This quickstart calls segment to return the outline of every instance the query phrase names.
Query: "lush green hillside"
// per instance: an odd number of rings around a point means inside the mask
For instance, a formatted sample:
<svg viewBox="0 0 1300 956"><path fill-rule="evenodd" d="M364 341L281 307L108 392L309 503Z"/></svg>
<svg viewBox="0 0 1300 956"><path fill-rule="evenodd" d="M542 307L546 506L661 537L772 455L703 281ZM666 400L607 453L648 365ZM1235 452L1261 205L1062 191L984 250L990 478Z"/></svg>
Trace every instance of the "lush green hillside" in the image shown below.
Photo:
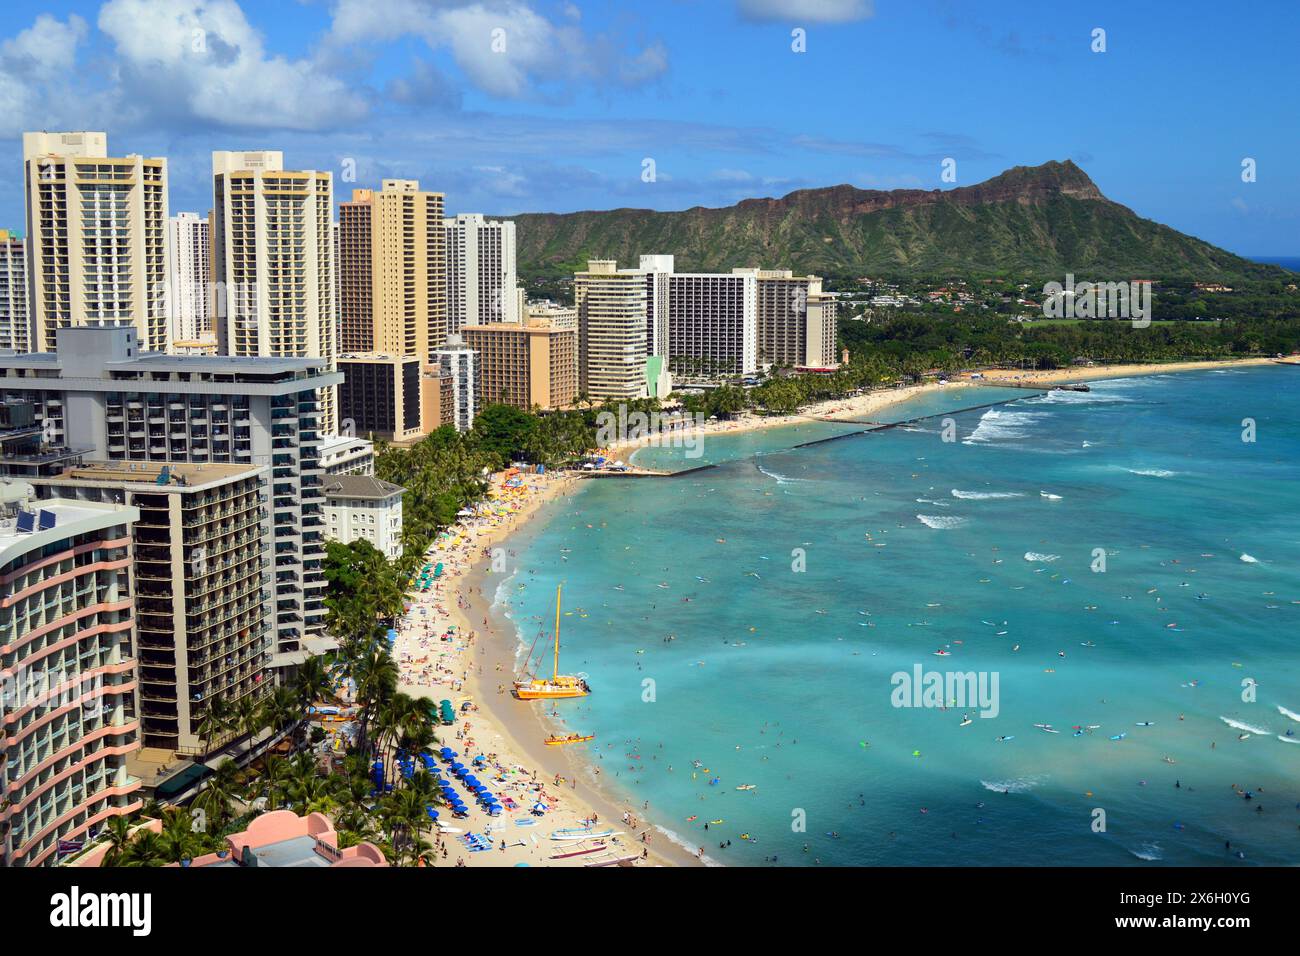
<svg viewBox="0 0 1300 956"><path fill-rule="evenodd" d="M674 253L678 270L726 271L735 266L762 266L837 276L868 275L898 276L1001 273L1063 277L1065 273L1109 281L1133 278L1180 276L1224 280L1279 275L1276 267L1262 266L1145 218L1103 196L1083 170L1069 161L1012 169L981 184L949 190L864 191L847 185L797 191L779 199L752 199L721 209L697 208L676 212L625 209L558 214L516 214L519 272L527 277L583 269L588 258L615 258L623 265L635 265L640 254Z"/></svg>

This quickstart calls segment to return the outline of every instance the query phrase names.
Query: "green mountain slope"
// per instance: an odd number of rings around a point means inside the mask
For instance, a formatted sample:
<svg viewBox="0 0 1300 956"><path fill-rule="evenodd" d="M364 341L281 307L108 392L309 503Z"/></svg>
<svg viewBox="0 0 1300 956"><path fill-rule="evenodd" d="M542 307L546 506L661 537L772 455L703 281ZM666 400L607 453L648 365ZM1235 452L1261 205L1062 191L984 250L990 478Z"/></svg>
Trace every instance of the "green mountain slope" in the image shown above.
<svg viewBox="0 0 1300 956"><path fill-rule="evenodd" d="M625 209L557 214L512 215L517 224L519 271L526 276L583 269L588 258L615 258L623 265L635 265L640 254L674 253L678 271L727 271L736 266L758 266L834 275L1026 274L1064 277L1065 273L1103 280L1179 276L1223 280L1280 275L1276 267L1260 265L1150 220L1104 197L1087 175L1071 161L1013 168L981 184L949 190L863 190L846 185L796 191L778 199L752 199L719 209L698 207L678 212Z"/></svg>

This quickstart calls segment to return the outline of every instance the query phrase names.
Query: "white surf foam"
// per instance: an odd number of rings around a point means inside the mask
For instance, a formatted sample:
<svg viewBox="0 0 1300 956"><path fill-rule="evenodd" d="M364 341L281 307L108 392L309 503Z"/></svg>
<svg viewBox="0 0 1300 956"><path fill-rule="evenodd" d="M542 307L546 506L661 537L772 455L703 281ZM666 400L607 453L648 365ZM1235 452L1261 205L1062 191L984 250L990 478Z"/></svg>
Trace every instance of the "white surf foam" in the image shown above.
<svg viewBox="0 0 1300 956"><path fill-rule="evenodd" d="M1043 395L1021 400L1022 404L1030 405L1077 404L1097 404L1130 403L1131 399L1118 392L1099 391L1095 388L1088 392L1064 391L1049 391Z"/></svg>
<svg viewBox="0 0 1300 956"><path fill-rule="evenodd" d="M1048 563L1059 559L1060 556L1055 554L1045 554L1031 551L1024 554L1023 559L1032 562L1041 562Z"/></svg>
<svg viewBox="0 0 1300 956"><path fill-rule="evenodd" d="M993 781L981 779L981 784L988 790L1001 793L1025 793L1037 786L1044 779L1039 775L1024 776L1024 777Z"/></svg>
<svg viewBox="0 0 1300 956"><path fill-rule="evenodd" d="M1176 476L1179 473L1171 470L1151 468L1153 469L1126 469L1130 473L1139 476L1163 478L1168 478Z"/></svg>
<svg viewBox="0 0 1300 956"><path fill-rule="evenodd" d="M1246 553L1244 553L1239 556L1239 560L1246 563L1259 563L1258 559Z"/></svg>
<svg viewBox="0 0 1300 956"><path fill-rule="evenodd" d="M1219 719L1232 728L1246 732L1259 735L1266 735L1271 732L1267 729L1256 726L1230 718L1221 715Z"/></svg>
<svg viewBox="0 0 1300 956"><path fill-rule="evenodd" d="M669 841L698 858L698 844L693 844L671 830L655 823L654 828L665 836ZM720 867L724 865L706 854L702 859L705 866L714 867Z"/></svg>
<svg viewBox="0 0 1300 956"><path fill-rule="evenodd" d="M759 471L765 475L775 480L780 484L792 483L808 481L807 479L791 477L779 474L764 468L761 463L755 462L756 466Z"/></svg>
<svg viewBox="0 0 1300 956"><path fill-rule="evenodd" d="M1023 497L1023 494L1018 492L992 492L966 491L955 489L951 489L951 495L956 498L967 500L986 500L1007 499Z"/></svg>
<svg viewBox="0 0 1300 956"><path fill-rule="evenodd" d="M1152 843L1143 844L1137 849L1129 850L1136 858L1146 861L1158 861L1163 859L1163 853L1161 848L1158 844Z"/></svg>
<svg viewBox="0 0 1300 956"><path fill-rule="evenodd" d="M1295 721L1300 722L1300 715L1280 705L1277 708L1279 713Z"/></svg>
<svg viewBox="0 0 1300 956"><path fill-rule="evenodd" d="M966 523L966 518L959 516L941 516L923 515L919 514L915 517L928 527L933 529L942 530L954 528Z"/></svg>
<svg viewBox="0 0 1300 956"><path fill-rule="evenodd" d="M1027 428L1041 416L1035 414L994 408L985 411L974 430L963 440L963 444L978 444L1019 439L1027 437Z"/></svg>

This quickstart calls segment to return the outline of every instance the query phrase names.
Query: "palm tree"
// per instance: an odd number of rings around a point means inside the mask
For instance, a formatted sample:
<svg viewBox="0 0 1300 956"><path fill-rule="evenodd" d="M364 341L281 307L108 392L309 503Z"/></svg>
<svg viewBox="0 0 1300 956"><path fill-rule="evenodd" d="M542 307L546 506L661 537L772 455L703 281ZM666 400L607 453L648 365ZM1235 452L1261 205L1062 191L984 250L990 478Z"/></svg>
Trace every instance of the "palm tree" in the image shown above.
<svg viewBox="0 0 1300 956"><path fill-rule="evenodd" d="M259 706L252 693L247 693L240 697L235 703L233 710L233 724L240 734L248 737L248 745L251 750L253 739L262 728Z"/></svg>
<svg viewBox="0 0 1300 956"><path fill-rule="evenodd" d="M291 689L279 685L261 703L262 723L277 733L292 721L301 719L302 711L298 706L296 695Z"/></svg>
<svg viewBox="0 0 1300 956"><path fill-rule="evenodd" d="M288 761L279 755L273 753L267 755L264 761L261 782L258 788L259 795L266 797L267 810L273 810L278 808L287 790L287 783L290 771Z"/></svg>
<svg viewBox="0 0 1300 956"><path fill-rule="evenodd" d="M327 813L339 806L336 796L336 784L333 779L321 775L315 758L309 753L300 753L291 761L290 768L289 792L292 799L299 807L299 811L304 814L315 812Z"/></svg>
<svg viewBox="0 0 1300 956"><path fill-rule="evenodd" d="M110 818L101 834L108 839L109 848L103 859L102 865L106 867L117 867L127 854L133 839L133 830L135 825L125 816L118 815Z"/></svg>
<svg viewBox="0 0 1300 956"><path fill-rule="evenodd" d="M160 835L148 830L142 830L131 841L117 861L118 867L162 867L169 861L165 856L163 843Z"/></svg>
<svg viewBox="0 0 1300 956"><path fill-rule="evenodd" d="M374 641L350 664L351 676L356 685L356 697L361 706L358 744L361 753L366 754L370 721L379 708L395 693L399 674L397 666L386 647L378 641Z"/></svg>
<svg viewBox="0 0 1300 956"><path fill-rule="evenodd" d="M311 656L298 667L294 685L294 689L300 710L304 712L317 701L331 699L334 685L330 672L330 661L325 655Z"/></svg>
<svg viewBox="0 0 1300 956"><path fill-rule="evenodd" d="M238 795L240 772L234 760L227 760L218 767L212 775L208 777L203 788L194 800L192 806L205 814L207 821L206 832L211 833L220 829L230 815L232 804Z"/></svg>
<svg viewBox="0 0 1300 956"><path fill-rule="evenodd" d="M214 696L208 700L207 705L195 731L202 741L202 755L205 756L212 751L214 740L227 732L231 727L233 718L229 703L224 697Z"/></svg>
<svg viewBox="0 0 1300 956"><path fill-rule="evenodd" d="M178 808L172 808L164 814L163 830L159 837L158 849L164 861L178 863L187 859L192 859L202 851L202 842L192 829L190 814Z"/></svg>

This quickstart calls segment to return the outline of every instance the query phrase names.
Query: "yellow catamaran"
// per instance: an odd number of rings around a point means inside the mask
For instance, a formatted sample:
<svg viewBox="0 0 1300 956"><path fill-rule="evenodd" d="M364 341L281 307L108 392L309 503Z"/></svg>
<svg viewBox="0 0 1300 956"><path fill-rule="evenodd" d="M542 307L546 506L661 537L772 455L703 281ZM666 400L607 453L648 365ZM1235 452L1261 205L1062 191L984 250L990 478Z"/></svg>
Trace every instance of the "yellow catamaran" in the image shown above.
<svg viewBox="0 0 1300 956"><path fill-rule="evenodd" d="M551 678L534 677L514 682L514 695L521 700L544 700L582 697L590 693L590 689L585 679L581 676L560 674L558 670L561 607L561 588L557 586L554 656L553 674Z"/></svg>

